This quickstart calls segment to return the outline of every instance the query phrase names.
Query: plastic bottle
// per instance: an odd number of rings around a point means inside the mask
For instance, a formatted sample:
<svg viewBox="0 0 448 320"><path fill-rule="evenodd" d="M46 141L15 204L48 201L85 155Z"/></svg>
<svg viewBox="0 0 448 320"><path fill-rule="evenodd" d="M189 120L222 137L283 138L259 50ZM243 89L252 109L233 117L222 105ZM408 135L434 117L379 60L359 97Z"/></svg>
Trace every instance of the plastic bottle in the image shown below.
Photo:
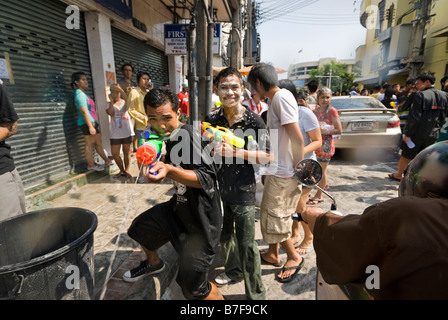
<svg viewBox="0 0 448 320"><path fill-rule="evenodd" d="M406 143L409 149L413 149L415 147L415 143L411 140L412 139L408 137L407 141ZM403 133L403 137L405 136Z"/></svg>
<svg viewBox="0 0 448 320"><path fill-rule="evenodd" d="M256 141L255 141L251 135L249 136L248 137L248 141L247 150L250 151L257 151L258 149L258 145ZM254 162L252 162L253 168L254 168L254 172L257 174L259 170L259 165Z"/></svg>

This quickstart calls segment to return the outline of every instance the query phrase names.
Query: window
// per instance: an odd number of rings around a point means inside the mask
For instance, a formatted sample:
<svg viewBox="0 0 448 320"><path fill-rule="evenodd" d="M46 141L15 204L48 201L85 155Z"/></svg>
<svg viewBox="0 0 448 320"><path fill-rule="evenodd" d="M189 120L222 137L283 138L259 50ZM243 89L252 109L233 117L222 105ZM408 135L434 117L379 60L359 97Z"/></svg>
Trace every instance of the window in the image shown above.
<svg viewBox="0 0 448 320"><path fill-rule="evenodd" d="M375 38L377 38L379 34L380 34L382 30L382 26L384 21L385 15L385 0L384 0L379 3L378 8L377 27L375 33Z"/></svg>

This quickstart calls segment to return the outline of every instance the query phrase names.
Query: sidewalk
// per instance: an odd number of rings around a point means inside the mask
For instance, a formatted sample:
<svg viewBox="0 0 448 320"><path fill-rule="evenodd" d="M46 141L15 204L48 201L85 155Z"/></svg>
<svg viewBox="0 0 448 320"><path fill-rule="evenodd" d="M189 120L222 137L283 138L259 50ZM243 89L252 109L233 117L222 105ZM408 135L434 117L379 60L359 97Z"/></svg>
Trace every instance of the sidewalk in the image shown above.
<svg viewBox="0 0 448 320"><path fill-rule="evenodd" d="M111 167L111 176L106 172L90 172L82 174L70 180L27 197L28 211L33 211L45 208L70 207L80 207L90 210L98 216L98 225L94 235L94 251L95 281L94 298L98 300L101 296L110 264L111 256L116 248L116 252L103 300L185 300L175 280L179 259L170 242L160 249L159 254L167 265L165 271L155 276L149 276L135 283L127 283L121 279L124 272L138 265L140 261L144 259L144 255L138 244L127 236L127 231L133 219L141 213L156 204L167 201L174 193L173 184L168 182L161 184L135 184L122 178L112 178L117 168ZM316 272L314 251L306 257L305 265L297 276L289 283L281 284L275 279L280 268L262 264L262 276L266 291L268 300L315 300L315 282ZM219 287L220 292L229 300L246 300L243 282L233 284ZM223 258L218 252L209 275L209 280L213 281L216 276L224 271ZM260 250L264 250L268 247L261 239L259 221L255 221L256 237ZM135 178L138 173L137 166L134 159L131 172ZM45 200L46 195L51 196L59 193L65 193L52 200ZM286 262L286 254L281 250L281 259ZM117 248L114 246L118 236L120 236ZM31 206L31 199L34 195L33 203L38 205ZM257 197L262 197L260 192ZM259 215L257 210L257 219Z"/></svg>

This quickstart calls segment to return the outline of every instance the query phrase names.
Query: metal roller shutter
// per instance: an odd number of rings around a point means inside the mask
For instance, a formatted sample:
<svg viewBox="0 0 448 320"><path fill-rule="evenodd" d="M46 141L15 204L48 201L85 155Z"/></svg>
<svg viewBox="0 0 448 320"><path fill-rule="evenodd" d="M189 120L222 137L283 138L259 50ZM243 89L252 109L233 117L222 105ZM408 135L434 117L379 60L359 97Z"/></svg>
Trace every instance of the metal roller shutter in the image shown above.
<svg viewBox="0 0 448 320"><path fill-rule="evenodd" d="M113 49L114 51L117 79L122 78L121 67L124 63L131 63L133 66L135 71L133 77L136 81L136 76L139 71L144 71L148 72L155 87L161 86L164 82L168 82L168 59L164 52L146 44L146 43L141 40L137 39L122 31L116 28L112 28Z"/></svg>
<svg viewBox="0 0 448 320"><path fill-rule="evenodd" d="M5 51L9 54L14 83L4 80L20 119L18 134L8 139L16 165L24 184L25 189L50 181L56 177L67 174L73 169L80 172L85 165L83 136L77 126L77 115L73 100L73 90L70 85L72 72L83 71L87 74L90 85L87 94L93 98L89 56L83 15L80 16L80 29L69 30L64 26L68 16L65 12L66 5L56 0L46 0L42 1L24 0L19 1L3 0L0 6L0 57L4 59Z"/></svg>

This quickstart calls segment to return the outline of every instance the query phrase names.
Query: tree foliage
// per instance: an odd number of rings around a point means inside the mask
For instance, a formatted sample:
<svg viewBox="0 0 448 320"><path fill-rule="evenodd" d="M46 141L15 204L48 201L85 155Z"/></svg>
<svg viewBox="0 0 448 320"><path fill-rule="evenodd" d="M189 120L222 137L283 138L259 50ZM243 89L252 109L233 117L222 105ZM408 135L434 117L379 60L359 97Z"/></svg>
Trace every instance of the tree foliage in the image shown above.
<svg viewBox="0 0 448 320"><path fill-rule="evenodd" d="M317 69L309 71L311 78L319 81L321 86L330 86L330 71L331 73L331 88L333 92L340 90L345 90L350 91L353 87L353 82L356 77L360 75L360 69L354 66L353 65L352 72L348 72L348 65L346 64L334 61L331 61L331 63L323 65L323 66Z"/></svg>

